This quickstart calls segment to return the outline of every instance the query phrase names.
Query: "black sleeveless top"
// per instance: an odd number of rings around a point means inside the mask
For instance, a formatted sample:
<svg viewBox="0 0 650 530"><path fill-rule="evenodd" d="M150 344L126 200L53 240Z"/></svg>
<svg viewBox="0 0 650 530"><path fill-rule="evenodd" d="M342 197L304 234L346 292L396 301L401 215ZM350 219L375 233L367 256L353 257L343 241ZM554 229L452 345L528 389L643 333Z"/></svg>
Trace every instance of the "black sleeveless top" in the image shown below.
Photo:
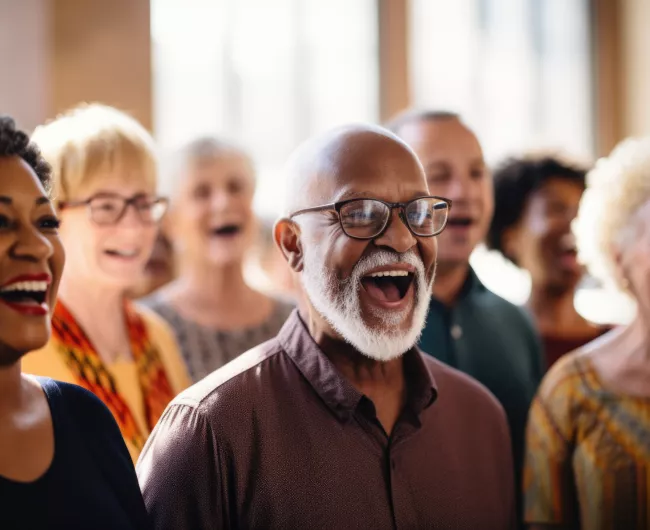
<svg viewBox="0 0 650 530"><path fill-rule="evenodd" d="M149 529L146 512L131 459L114 419L103 403L91 393L78 386L38 377L47 398L53 419L55 451L50 468L36 481L27 483L17 482L0 476L0 529L14 530L33 529L100 530L107 529Z"/></svg>

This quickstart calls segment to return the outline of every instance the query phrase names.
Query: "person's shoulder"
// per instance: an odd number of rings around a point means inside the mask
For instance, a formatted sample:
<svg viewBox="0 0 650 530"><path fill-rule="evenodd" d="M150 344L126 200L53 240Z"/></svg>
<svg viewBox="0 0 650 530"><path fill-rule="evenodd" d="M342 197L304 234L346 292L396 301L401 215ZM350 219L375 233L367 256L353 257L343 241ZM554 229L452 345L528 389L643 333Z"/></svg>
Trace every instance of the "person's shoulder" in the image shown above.
<svg viewBox="0 0 650 530"><path fill-rule="evenodd" d="M564 355L557 361L551 367L543 378L538 391L538 397L544 400L555 399L562 399L574 397L577 391L581 388L585 377L591 370L591 365L589 361L589 351L581 348L570 353Z"/></svg>
<svg viewBox="0 0 650 530"><path fill-rule="evenodd" d="M486 287L482 286L480 298L483 304L491 309L506 315L509 318L513 319L517 322L527 326L533 327L532 319L528 312L521 306L513 303L507 300L493 291Z"/></svg>
<svg viewBox="0 0 650 530"><path fill-rule="evenodd" d="M249 350L209 375L180 394L172 401L171 405L182 405L209 411L211 416L219 409L229 410L233 405L244 406L244 401L251 401L263 391L265 377L259 377L263 370L268 370L268 362L284 350L276 338L272 339Z"/></svg>
<svg viewBox="0 0 650 530"><path fill-rule="evenodd" d="M157 303L147 299L141 299L131 303L134 310L143 320L146 326L153 329L158 330L162 329L166 331L170 329L166 319L159 313L162 308L167 306L166 302L161 302Z"/></svg>
<svg viewBox="0 0 650 530"><path fill-rule="evenodd" d="M169 286L163 286L163 287L141 298L135 299L133 302L135 306L141 309L149 310L148 314L154 313L161 316L166 320L170 320L171 317L175 312L169 296Z"/></svg>
<svg viewBox="0 0 650 530"><path fill-rule="evenodd" d="M77 385L48 378L38 378L51 403L56 407L58 402L54 396L57 391L60 396L65 409L83 430L101 437L105 435L117 435L120 440L119 429L112 414L103 402L93 393Z"/></svg>
<svg viewBox="0 0 650 530"><path fill-rule="evenodd" d="M152 309L136 304L132 304L132 308L143 320L148 339L158 352L172 386L175 392L179 392L190 386L191 382L181 355L181 351L177 341L175 332L170 323Z"/></svg>
<svg viewBox="0 0 650 530"><path fill-rule="evenodd" d="M81 413L97 414L100 416L107 414L112 420L112 416L102 401L93 393L75 384L60 381L48 378L45 378L48 384L56 387L60 393L67 406L70 406Z"/></svg>
<svg viewBox="0 0 650 530"><path fill-rule="evenodd" d="M478 406L482 409L489 410L500 416L504 415L503 409L496 397L479 381L455 368L444 363L427 354L422 354L425 364L432 375L438 389L439 398L443 399L447 402L457 401L459 397L468 409Z"/></svg>
<svg viewBox="0 0 650 530"><path fill-rule="evenodd" d="M144 306L134 302L131 307L142 320L145 326L149 339L153 343L162 351L163 356L172 355L177 355L180 351L172 328L170 324L165 318L149 307Z"/></svg>
<svg viewBox="0 0 650 530"><path fill-rule="evenodd" d="M523 307L509 301L492 291L481 283L479 294L476 298L478 304L490 314L495 322L506 326L511 334L517 334L532 344L539 345L539 337L531 314Z"/></svg>

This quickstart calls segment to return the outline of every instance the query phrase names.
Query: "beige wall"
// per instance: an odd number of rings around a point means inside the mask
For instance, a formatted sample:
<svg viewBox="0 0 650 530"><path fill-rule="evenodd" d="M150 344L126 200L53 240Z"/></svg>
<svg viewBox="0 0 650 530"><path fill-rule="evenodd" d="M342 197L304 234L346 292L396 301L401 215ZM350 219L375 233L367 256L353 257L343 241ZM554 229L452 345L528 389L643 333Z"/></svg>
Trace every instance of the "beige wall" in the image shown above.
<svg viewBox="0 0 650 530"><path fill-rule="evenodd" d="M58 113L83 101L97 101L118 107L131 113L150 130L152 125L150 7L150 0L50 0L53 5L52 62L53 66L52 93L52 110Z"/></svg>
<svg viewBox="0 0 650 530"><path fill-rule="evenodd" d="M0 63L2 67L2 82L0 86L0 112L12 115L21 127L30 130L64 110L83 101L98 101L116 106L130 112L148 128L152 128L150 10L149 0L0 0Z"/></svg>
<svg viewBox="0 0 650 530"><path fill-rule="evenodd" d="M20 127L30 130L47 118L50 106L50 81L49 22L50 16L48 0L0 0L0 65L2 65L2 82L0 82L0 113L8 114L14 117Z"/></svg>
<svg viewBox="0 0 650 530"><path fill-rule="evenodd" d="M625 136L650 135L650 0L622 0L621 4L622 8L621 18L622 22L622 61L624 74L623 95L623 132Z"/></svg>

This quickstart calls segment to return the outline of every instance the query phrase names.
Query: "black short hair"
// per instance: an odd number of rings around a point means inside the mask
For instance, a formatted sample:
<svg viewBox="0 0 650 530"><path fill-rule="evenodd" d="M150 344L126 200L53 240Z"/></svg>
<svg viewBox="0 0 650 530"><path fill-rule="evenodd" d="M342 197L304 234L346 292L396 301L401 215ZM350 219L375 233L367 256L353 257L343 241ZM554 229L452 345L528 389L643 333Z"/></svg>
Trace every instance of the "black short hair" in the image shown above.
<svg viewBox="0 0 650 530"><path fill-rule="evenodd" d="M503 248L503 233L509 228L517 224L521 217L527 202L531 195L550 179L557 178L573 182L584 188L585 186L586 170L580 167L568 164L552 156L546 156L539 158L510 158L497 167L493 174L494 182L494 196L495 202L494 215L486 239L486 243L489 248L500 252L508 259L516 264L512 256L507 255Z"/></svg>
<svg viewBox="0 0 650 530"><path fill-rule="evenodd" d="M51 188L51 167L42 156L38 147L30 141L28 134L16 128L15 122L11 117L4 115L0 115L0 157L4 157L17 156L24 160L34 171L48 194Z"/></svg>
<svg viewBox="0 0 650 530"><path fill-rule="evenodd" d="M398 136L400 129L405 125L412 122L427 121L461 120L460 114L447 110L427 110L409 109L399 113L388 121L387 121L384 127Z"/></svg>

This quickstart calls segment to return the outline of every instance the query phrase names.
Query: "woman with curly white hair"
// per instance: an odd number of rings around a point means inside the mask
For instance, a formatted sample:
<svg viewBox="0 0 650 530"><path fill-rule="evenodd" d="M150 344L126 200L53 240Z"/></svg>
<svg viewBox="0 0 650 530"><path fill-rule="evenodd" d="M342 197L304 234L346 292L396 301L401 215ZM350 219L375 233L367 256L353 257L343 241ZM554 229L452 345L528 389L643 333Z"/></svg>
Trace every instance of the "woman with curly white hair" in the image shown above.
<svg viewBox="0 0 650 530"><path fill-rule="evenodd" d="M525 518L531 529L552 528L615 529L637 530L650 528L650 138L625 140L587 176L587 185L574 226L580 257L594 275L617 286L637 302L637 316L631 324L612 331L559 360L545 377L531 408L528 427L525 478Z"/></svg>

